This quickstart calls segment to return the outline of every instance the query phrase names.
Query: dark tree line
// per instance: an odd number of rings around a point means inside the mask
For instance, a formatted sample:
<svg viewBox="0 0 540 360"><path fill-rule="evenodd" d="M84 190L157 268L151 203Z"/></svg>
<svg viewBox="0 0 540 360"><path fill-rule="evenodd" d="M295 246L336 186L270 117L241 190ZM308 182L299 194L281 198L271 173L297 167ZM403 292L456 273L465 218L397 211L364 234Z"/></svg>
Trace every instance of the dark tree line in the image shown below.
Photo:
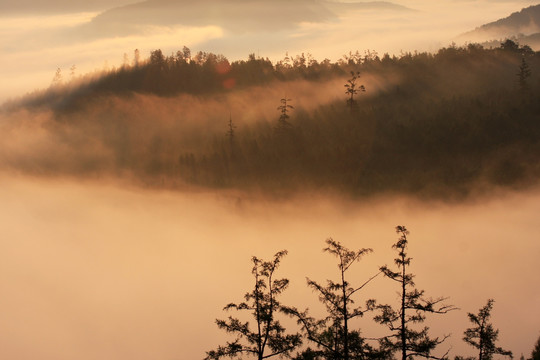
<svg viewBox="0 0 540 360"><path fill-rule="evenodd" d="M331 238L326 241L327 246L322 250L336 257L338 269L338 280L327 280L326 286L307 278L307 285L314 290L326 310L326 316L320 319L311 316L308 309L301 311L295 307L283 304L277 298L289 285L288 279L274 279L274 273L287 251L276 252L272 261L264 261L254 257L252 273L254 277L253 290L244 296L246 301L239 304L231 303L224 310L246 311L251 315L252 323L231 316L226 320L216 320L217 326L234 336L234 340L207 353L207 360L226 358L255 358L259 360L280 356L300 360L390 360L399 355L402 360L410 360L418 358L448 360L448 350L442 355L435 355L436 350L449 336L433 337L426 326L420 326L426 319L426 314L444 314L458 308L443 304L444 298L427 298L423 290L418 290L413 281L414 275L407 271L411 259L406 252L409 232L404 226L397 226L398 241L392 246L399 254L394 260L399 271L394 271L385 265L358 285L354 285L347 272L351 266L373 250L366 248L351 250ZM495 354L512 357L512 352L497 346L498 332L490 322L493 300L489 299L486 305L477 314L467 313L473 327L465 329L463 340L478 350L478 356L466 358L457 355L455 360L491 360ZM400 289L399 298L396 305L380 304L374 299L367 299L364 306L357 305L359 294L381 274L398 283ZM351 320L371 313L374 321L388 328L388 334L378 338L366 338ZM291 317L297 320L298 328L293 332L287 333L279 318ZM538 356L540 339L532 355L533 360Z"/></svg>

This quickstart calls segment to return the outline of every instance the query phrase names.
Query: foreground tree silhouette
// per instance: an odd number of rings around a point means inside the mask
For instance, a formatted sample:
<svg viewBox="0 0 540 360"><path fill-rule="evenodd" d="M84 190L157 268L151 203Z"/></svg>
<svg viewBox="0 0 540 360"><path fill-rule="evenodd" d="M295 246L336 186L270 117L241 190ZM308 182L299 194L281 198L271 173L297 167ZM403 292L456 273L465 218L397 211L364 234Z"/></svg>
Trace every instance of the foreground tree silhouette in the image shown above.
<svg viewBox="0 0 540 360"><path fill-rule="evenodd" d="M426 318L426 313L444 314L457 308L451 305L441 304L446 298L428 299L424 298L424 291L416 288L413 280L414 275L406 272L411 261L406 252L408 242L407 237L409 233L405 226L397 226L396 231L400 236L398 240L392 247L398 251L398 257L393 260L399 269L396 273L385 266L381 267L381 271L390 279L399 283L401 292L399 308L395 309L390 305L380 305L376 306L380 312L374 319L379 323L387 326L393 334L381 339L381 346L389 352L401 351L402 360L410 359L416 356L433 359L445 359L448 352L441 357L434 356L430 353L449 336L447 335L441 339L437 337L433 338L428 335L429 328L425 327L420 330L413 329L411 325L424 322Z"/></svg>
<svg viewBox="0 0 540 360"><path fill-rule="evenodd" d="M249 322L243 322L239 319L230 316L227 320L216 320L218 327L236 336L235 340L208 352L206 359L219 359L223 357L252 356L260 360L280 355L287 355L302 343L300 334L285 334L285 329L276 318L277 313L283 312L283 307L277 298L289 285L288 279L273 279L274 273L287 251L283 250L275 254L272 261L264 261L256 257L252 258L253 265L252 272L255 282L253 290L243 295L246 301L238 304L230 303L223 310L236 310L241 311L245 310L251 313L255 321L255 329L251 330Z"/></svg>
<svg viewBox="0 0 540 360"><path fill-rule="evenodd" d="M540 337L536 340L535 346L531 354L531 360L540 360Z"/></svg>
<svg viewBox="0 0 540 360"><path fill-rule="evenodd" d="M307 279L308 286L318 293L320 302L324 304L328 314L326 318L317 320L309 316L307 310L301 313L296 310L292 309L309 340L317 345L318 351L308 349L298 356L297 359L304 359L308 358L341 359L345 360L354 359L364 359L369 357L374 350L367 344L358 331L350 329L350 320L362 316L367 309L358 306L354 306L353 295L363 288L381 272L373 276L358 287L352 287L346 277L346 273L351 266L365 255L373 251L369 248L364 248L353 252L331 238L325 241L328 246L322 250L337 257L340 276L340 280L336 282L328 279L326 287L312 280Z"/></svg>
<svg viewBox="0 0 540 360"><path fill-rule="evenodd" d="M479 350L478 360L491 360L494 354L499 354L513 358L512 352L505 350L494 345L497 340L499 331L493 328L493 325L489 322L494 301L493 299L489 299L484 307L479 310L478 314L468 313L469 320L476 326L465 330L463 340L472 346Z"/></svg>

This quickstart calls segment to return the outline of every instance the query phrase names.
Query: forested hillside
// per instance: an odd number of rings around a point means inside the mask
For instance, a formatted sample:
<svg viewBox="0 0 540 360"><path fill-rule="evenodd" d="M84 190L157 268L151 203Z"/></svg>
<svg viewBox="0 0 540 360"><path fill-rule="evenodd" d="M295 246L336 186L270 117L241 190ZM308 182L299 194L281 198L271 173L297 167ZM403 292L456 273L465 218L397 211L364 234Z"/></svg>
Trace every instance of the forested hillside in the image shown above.
<svg viewBox="0 0 540 360"><path fill-rule="evenodd" d="M392 192L439 198L462 197L497 187L525 187L537 184L540 174L540 54L509 40L496 49L485 49L478 45L444 48L435 53L403 53L399 56L379 55L373 52L351 53L335 63L328 60L318 61L309 55L287 56L277 63L252 55L245 61L229 62L224 56L201 52L192 55L187 47L167 57L158 49L145 60L136 52L122 67L98 76L66 82L58 75L50 88L4 105L1 113L3 130L21 143L6 141L0 148L0 162L4 169L51 176L64 175L88 177L98 176L127 177L150 186L170 187L197 186L284 194L307 189L316 189L357 196L362 196Z"/></svg>

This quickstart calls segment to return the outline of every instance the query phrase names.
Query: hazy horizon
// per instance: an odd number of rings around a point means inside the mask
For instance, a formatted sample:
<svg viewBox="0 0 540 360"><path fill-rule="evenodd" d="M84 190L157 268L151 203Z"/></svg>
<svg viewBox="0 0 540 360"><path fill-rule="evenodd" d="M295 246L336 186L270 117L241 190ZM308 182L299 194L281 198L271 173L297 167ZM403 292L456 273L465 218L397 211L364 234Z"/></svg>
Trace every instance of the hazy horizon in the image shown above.
<svg viewBox="0 0 540 360"><path fill-rule="evenodd" d="M202 18L200 23L191 17L187 23L180 18L177 23L170 18L162 23L158 19L171 11L157 9L146 23L129 24L123 14L129 1L105 2L70 2L69 12L61 11L66 3L58 0L45 9L29 1L3 3L4 10L0 16L0 75L4 80L4 85L0 90L0 102L49 86L58 67L67 79L71 74L70 68L75 65L75 76L98 70L122 65L125 53L132 61L134 49L139 49L143 57L148 57L151 50L160 49L167 55L188 45L192 50L220 53L232 60L246 59L251 52L274 61L282 59L287 51L291 55L310 53L321 62L325 58L335 61L350 51L374 51L399 55L403 51L435 51L444 46L449 46L456 37L485 23L496 20L535 3L528 1L439 1L435 3L421 0L407 1L401 0L392 2L403 8L368 4L355 10L332 10L324 14L313 17L294 12L302 11L302 7L290 9L290 19L260 18L261 25L247 23L243 31L231 30L217 14ZM200 16L203 12L195 6L193 11ZM155 0L149 4L161 4ZM146 7L142 14L149 12ZM103 19L103 14L111 14Z"/></svg>

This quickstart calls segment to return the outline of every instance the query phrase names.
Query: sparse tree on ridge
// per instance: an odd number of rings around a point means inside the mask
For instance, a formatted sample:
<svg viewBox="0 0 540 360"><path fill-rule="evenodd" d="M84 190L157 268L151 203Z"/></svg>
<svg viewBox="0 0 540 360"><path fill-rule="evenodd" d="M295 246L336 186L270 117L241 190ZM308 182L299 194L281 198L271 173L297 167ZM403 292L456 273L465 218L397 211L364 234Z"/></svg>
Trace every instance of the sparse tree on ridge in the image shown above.
<svg viewBox="0 0 540 360"><path fill-rule="evenodd" d="M346 94L350 97L347 100L347 105L350 107L351 111L355 108L356 104L356 100L354 98L355 94L356 96L359 90L365 93L365 89L364 85L361 85L357 86L356 82L360 76L360 72L358 70L357 72L351 71L351 78L347 80L347 83L343 86L347 88L346 89L345 94Z"/></svg>
<svg viewBox="0 0 540 360"><path fill-rule="evenodd" d="M76 65L72 65L70 68L70 79L72 82L75 78L76 70Z"/></svg>
<svg viewBox="0 0 540 360"><path fill-rule="evenodd" d="M136 67L138 67L140 64L140 53L139 49L135 49L134 52L133 66Z"/></svg>
<svg viewBox="0 0 540 360"><path fill-rule="evenodd" d="M391 352L400 351L402 360L407 360L419 356L430 359L446 359L447 353L440 357L432 355L432 351L449 336L445 336L441 339L437 337L433 338L428 335L429 327L424 327L419 330L413 329L412 325L421 323L425 321L427 313L443 314L456 308L451 305L442 304L445 298L430 299L424 297L424 291L416 288L413 280L414 275L406 271L412 259L406 253L408 241L407 236L409 232L405 226L397 226L396 231L400 236L398 240L392 247L398 251L398 256L394 261L399 271L392 271L386 265L380 268L386 277L400 284L400 306L395 308L388 304L375 306L381 312L375 317L375 321L388 327L392 334L381 339L381 347Z"/></svg>
<svg viewBox="0 0 540 360"><path fill-rule="evenodd" d="M123 55L123 59L122 68L127 69L129 66L129 58L127 53L124 53Z"/></svg>
<svg viewBox="0 0 540 360"><path fill-rule="evenodd" d="M233 122L232 120L232 116L230 113L230 116L228 124L228 129L226 135L228 137L229 141L231 156L234 156L234 145L235 131L236 127Z"/></svg>
<svg viewBox="0 0 540 360"><path fill-rule="evenodd" d="M293 100L286 97L285 97L281 99L280 100L281 105L276 108L280 111L280 117L279 117L277 129L281 131L282 131L291 127L292 126L288 120L290 117L287 112L295 108L291 105L287 103Z"/></svg>
<svg viewBox="0 0 540 360"><path fill-rule="evenodd" d="M250 328L250 322L243 322L239 319L231 316L226 320L216 320L218 327L236 336L235 340L208 352L205 360L214 360L226 357L254 357L261 360L277 356L285 356L302 344L300 334L286 334L285 329L276 317L280 312L284 312L284 308L277 298L288 286L289 279L274 279L274 273L283 257L288 253L284 250L275 254L272 261L264 261L256 257L252 258L253 265L252 272L255 281L253 290L244 295L245 301L238 304L232 303L227 305L224 310L248 311L255 321L255 329Z"/></svg>
<svg viewBox="0 0 540 360"><path fill-rule="evenodd" d="M61 68L57 68L57 69L54 76L52 80L52 86L58 86L62 84L63 78Z"/></svg>
<svg viewBox="0 0 540 360"><path fill-rule="evenodd" d="M469 320L473 323L474 327L469 328L465 331L463 340L470 345L478 349L478 360L491 360L494 354L499 354L513 358L512 352L508 351L496 346L495 343L497 340L499 331L489 322L494 301L493 299L489 299L484 307L479 310L478 314L468 313Z"/></svg>
<svg viewBox="0 0 540 360"><path fill-rule="evenodd" d="M187 46L183 46L182 52L183 54L183 56L187 63L191 61L191 51Z"/></svg>
<svg viewBox="0 0 540 360"><path fill-rule="evenodd" d="M519 71L517 75L518 76L518 80L519 86L521 91L526 91L530 88L529 87L527 80L531 75L531 70L525 58L524 56L519 67Z"/></svg>

